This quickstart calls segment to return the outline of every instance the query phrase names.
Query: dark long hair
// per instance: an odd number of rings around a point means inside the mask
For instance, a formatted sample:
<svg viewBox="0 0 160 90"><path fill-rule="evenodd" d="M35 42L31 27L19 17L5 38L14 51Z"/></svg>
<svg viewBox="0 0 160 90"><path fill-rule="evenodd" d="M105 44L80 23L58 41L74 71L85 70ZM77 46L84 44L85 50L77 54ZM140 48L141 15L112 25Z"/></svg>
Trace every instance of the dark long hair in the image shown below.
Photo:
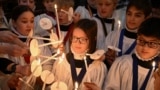
<svg viewBox="0 0 160 90"><path fill-rule="evenodd" d="M34 16L34 11L33 13L32 8L31 10L28 6L24 5L19 5L17 6L13 9L11 19L15 21L16 21L21 14L27 11L31 12L31 14L32 12Z"/></svg>
<svg viewBox="0 0 160 90"><path fill-rule="evenodd" d="M71 40L73 33L73 32L75 28L79 28L83 30L88 38L89 40L89 46L88 53L93 53L96 49L96 44L97 40L96 42L97 34L97 24L94 20L86 19L82 19L80 20L76 23L72 32L71 31L70 42L71 45Z"/></svg>

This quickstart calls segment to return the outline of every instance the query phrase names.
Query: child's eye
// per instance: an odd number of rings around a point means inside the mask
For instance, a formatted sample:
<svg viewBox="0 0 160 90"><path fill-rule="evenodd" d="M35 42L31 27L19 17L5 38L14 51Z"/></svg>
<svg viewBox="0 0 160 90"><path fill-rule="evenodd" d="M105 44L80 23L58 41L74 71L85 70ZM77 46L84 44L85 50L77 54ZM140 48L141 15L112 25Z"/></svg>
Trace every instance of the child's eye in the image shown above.
<svg viewBox="0 0 160 90"><path fill-rule="evenodd" d="M128 16L132 15L130 14L132 13L127 13Z"/></svg>
<svg viewBox="0 0 160 90"><path fill-rule="evenodd" d="M22 21L22 23L27 23L27 21Z"/></svg>
<svg viewBox="0 0 160 90"><path fill-rule="evenodd" d="M134 15L137 17L141 17L141 15L137 14L139 15Z"/></svg>

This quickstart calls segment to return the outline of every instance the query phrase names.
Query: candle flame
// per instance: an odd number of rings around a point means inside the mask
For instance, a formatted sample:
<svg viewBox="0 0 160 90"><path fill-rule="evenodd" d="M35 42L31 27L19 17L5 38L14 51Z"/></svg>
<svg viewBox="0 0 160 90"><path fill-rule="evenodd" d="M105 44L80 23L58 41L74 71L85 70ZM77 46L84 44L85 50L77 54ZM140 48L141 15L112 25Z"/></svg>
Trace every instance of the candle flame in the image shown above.
<svg viewBox="0 0 160 90"><path fill-rule="evenodd" d="M39 57L38 59L38 63L37 64L39 65L41 60L40 59Z"/></svg>
<svg viewBox="0 0 160 90"><path fill-rule="evenodd" d="M121 25L121 21L119 19L118 21L118 25Z"/></svg>
<svg viewBox="0 0 160 90"><path fill-rule="evenodd" d="M152 63L153 68L154 67L155 67L156 64L154 60Z"/></svg>
<svg viewBox="0 0 160 90"><path fill-rule="evenodd" d="M65 53L62 53L62 55L59 59L59 63L61 63L65 58Z"/></svg>
<svg viewBox="0 0 160 90"><path fill-rule="evenodd" d="M57 5L56 4L54 5L55 9L57 9Z"/></svg>
<svg viewBox="0 0 160 90"><path fill-rule="evenodd" d="M57 52L57 54L60 54L60 49L58 49Z"/></svg>

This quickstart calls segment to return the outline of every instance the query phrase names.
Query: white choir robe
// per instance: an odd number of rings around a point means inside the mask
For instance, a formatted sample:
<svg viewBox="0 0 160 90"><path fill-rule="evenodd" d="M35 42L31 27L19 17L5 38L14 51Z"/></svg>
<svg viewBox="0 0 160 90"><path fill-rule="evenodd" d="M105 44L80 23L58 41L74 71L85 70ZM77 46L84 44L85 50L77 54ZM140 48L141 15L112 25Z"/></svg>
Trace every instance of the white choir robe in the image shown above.
<svg viewBox="0 0 160 90"><path fill-rule="evenodd" d="M105 40L105 51L108 51L108 46L113 46L118 48L119 40L121 31L117 30L115 31L111 31L113 32L109 33ZM125 37L127 36L122 36L124 37L123 40L123 44L122 49L121 52L122 50L122 55L128 50L135 40L136 39ZM134 51L133 49L132 54Z"/></svg>
<svg viewBox="0 0 160 90"><path fill-rule="evenodd" d="M96 84L104 90L103 87L104 89L103 82L104 84L104 80L106 80L107 73L107 69L104 63L100 61L93 61L92 64L89 65L88 70L84 76L84 77L80 85L78 90L84 90L84 86L83 82L92 82ZM53 66L53 71L52 71L55 76L55 79L63 82L68 86L68 90L73 90L74 88L74 82L72 82L71 68L70 65L66 59L63 60L63 61L59 63L58 59L57 62L56 60ZM79 73L81 69L82 68L76 68L76 71Z"/></svg>
<svg viewBox="0 0 160 90"><path fill-rule="evenodd" d="M92 17L89 12L85 7L86 6L79 6L75 9L75 13L81 14L80 15L80 19L86 18L90 19Z"/></svg>
<svg viewBox="0 0 160 90"><path fill-rule="evenodd" d="M124 55L120 57L115 60L110 69L107 76L107 80L105 84L106 86L105 90L132 90L132 86L133 74L132 70L133 64L132 55ZM140 90L141 87L149 71L149 69L141 67L142 66L138 66L138 90ZM154 90L154 78L152 73L150 76L150 78L147 84L146 89L147 90Z"/></svg>
<svg viewBox="0 0 160 90"><path fill-rule="evenodd" d="M98 29L97 38L97 49L105 49L105 41L104 43L105 39L112 30L112 24L106 23L105 22L105 26L107 30L107 36L105 36L102 24L100 20L101 19L99 19L95 17L91 18L97 22L97 31ZM122 21L121 22L120 30L122 28L123 28L124 23L123 25L124 21L123 18L119 16L119 12L121 11L115 11L112 16L113 17L107 19L115 19L114 27L113 31L118 30L119 29L118 24L118 20Z"/></svg>

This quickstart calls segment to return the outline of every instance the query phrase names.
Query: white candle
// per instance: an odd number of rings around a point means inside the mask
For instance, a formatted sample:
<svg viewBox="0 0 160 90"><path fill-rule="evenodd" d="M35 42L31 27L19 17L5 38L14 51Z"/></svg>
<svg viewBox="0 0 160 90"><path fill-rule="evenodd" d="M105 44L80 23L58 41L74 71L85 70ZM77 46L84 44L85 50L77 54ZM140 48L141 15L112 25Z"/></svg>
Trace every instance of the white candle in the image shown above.
<svg viewBox="0 0 160 90"><path fill-rule="evenodd" d="M118 32L117 30L115 40L118 40L120 38L118 36L120 35L118 35L120 32L121 23L119 19L118 21L118 30L117 28ZM113 47L116 48L117 41L115 41Z"/></svg>
<svg viewBox="0 0 160 90"><path fill-rule="evenodd" d="M155 70L155 66L156 64L154 60L152 63L153 70Z"/></svg>
<svg viewBox="0 0 160 90"><path fill-rule="evenodd" d="M51 45L55 44L62 43L62 41L55 41L53 42L47 43L39 45L38 46L39 48L42 47L49 45L53 44Z"/></svg>
<svg viewBox="0 0 160 90"><path fill-rule="evenodd" d="M75 82L75 89L73 90L78 90L78 82Z"/></svg>
<svg viewBox="0 0 160 90"><path fill-rule="evenodd" d="M57 6L56 3L54 7L55 7L56 18L58 30L59 36L59 40L61 40L61 35L59 22L58 14L57 10Z"/></svg>
<svg viewBox="0 0 160 90"><path fill-rule="evenodd" d="M88 66L86 58L86 56L84 56L84 59L86 71L88 70Z"/></svg>

